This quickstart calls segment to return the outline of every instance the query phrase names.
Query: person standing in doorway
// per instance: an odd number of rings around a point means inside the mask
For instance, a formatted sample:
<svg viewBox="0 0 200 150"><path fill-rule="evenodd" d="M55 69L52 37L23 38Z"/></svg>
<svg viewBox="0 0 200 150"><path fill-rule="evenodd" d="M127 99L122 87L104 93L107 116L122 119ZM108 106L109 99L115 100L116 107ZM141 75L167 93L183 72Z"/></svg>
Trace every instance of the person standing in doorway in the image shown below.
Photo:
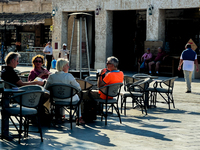
<svg viewBox="0 0 200 150"><path fill-rule="evenodd" d="M65 43L63 44L63 48L64 49L60 50L59 54L59 58L62 58L70 60L69 59L69 50L67 48L67 44Z"/></svg>
<svg viewBox="0 0 200 150"><path fill-rule="evenodd" d="M47 62L47 70L49 71L51 67L51 64L53 56L53 50L51 44L51 42L48 42L46 47L44 48L43 52L46 56Z"/></svg>
<svg viewBox="0 0 200 150"><path fill-rule="evenodd" d="M181 55L179 64L178 68L179 72L183 63L183 70L185 81L186 81L187 89L186 93L191 93L191 89L192 75L194 68L194 62L196 65L196 69L197 73L199 71L198 64L197 56L196 52L191 49L191 44L186 44L186 50L183 51Z"/></svg>

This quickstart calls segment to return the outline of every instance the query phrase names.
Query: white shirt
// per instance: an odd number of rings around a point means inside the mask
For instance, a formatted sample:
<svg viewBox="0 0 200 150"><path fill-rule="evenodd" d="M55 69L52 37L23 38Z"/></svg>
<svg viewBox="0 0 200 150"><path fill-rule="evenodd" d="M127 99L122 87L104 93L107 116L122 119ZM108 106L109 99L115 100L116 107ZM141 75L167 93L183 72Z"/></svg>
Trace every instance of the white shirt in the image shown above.
<svg viewBox="0 0 200 150"><path fill-rule="evenodd" d="M81 88L79 84L75 79L72 74L63 72L64 71L59 71L61 72L55 72L55 74L51 74L47 80L47 81L44 88L47 89L48 89L49 86L54 83L62 83L69 84L76 87L80 90L81 90ZM72 101L79 101L79 99L78 95L74 95ZM66 101L70 101L70 97L69 99L66 99ZM55 98L54 98L56 100L60 100Z"/></svg>
<svg viewBox="0 0 200 150"><path fill-rule="evenodd" d="M69 56L69 50L68 49L64 50L62 50L64 49L60 50L61 55L60 58L68 59L67 56L68 54Z"/></svg>
<svg viewBox="0 0 200 150"><path fill-rule="evenodd" d="M49 47L50 46L46 46L43 51L44 52L49 52L51 53L46 53L46 55L53 55L53 50L51 46Z"/></svg>
<svg viewBox="0 0 200 150"><path fill-rule="evenodd" d="M183 60L183 70L189 71L193 71L194 69L194 61L188 60ZM197 59L197 55L195 55L195 61ZM183 59L181 54L180 60L181 59Z"/></svg>

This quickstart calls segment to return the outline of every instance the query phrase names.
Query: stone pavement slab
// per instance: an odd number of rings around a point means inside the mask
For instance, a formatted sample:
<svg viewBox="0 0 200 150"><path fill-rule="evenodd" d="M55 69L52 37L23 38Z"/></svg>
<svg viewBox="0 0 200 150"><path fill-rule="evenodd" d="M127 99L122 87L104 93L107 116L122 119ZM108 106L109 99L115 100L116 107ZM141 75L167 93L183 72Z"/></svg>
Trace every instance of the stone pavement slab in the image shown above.
<svg viewBox="0 0 200 150"><path fill-rule="evenodd" d="M99 117L92 123L88 123L84 125L76 126L74 122L72 131L69 123L65 123L57 127L43 127L43 134L44 140L43 144L40 140L39 134L30 133L28 139L21 140L21 145L19 145L17 138L13 141L0 140L0 149L21 149L32 150L36 149L38 150L81 149L112 149L157 150L159 149L164 150L190 150L188 149L196 150L200 150L200 80L198 79L193 80L192 87L192 93L185 93L186 89L186 85L183 78L178 78L175 82L174 92L175 108L169 110L167 104L157 103L157 108L148 109L148 115L144 115L139 109L131 109L131 103L128 103L127 115L121 114L122 124L119 123L119 119L116 117L108 117L108 124L106 127L104 120L102 123ZM157 100L162 101L162 99L159 95ZM166 79L166 77L159 77L159 79ZM133 75L130 72L129 75ZM132 101L129 98L128 101Z"/></svg>

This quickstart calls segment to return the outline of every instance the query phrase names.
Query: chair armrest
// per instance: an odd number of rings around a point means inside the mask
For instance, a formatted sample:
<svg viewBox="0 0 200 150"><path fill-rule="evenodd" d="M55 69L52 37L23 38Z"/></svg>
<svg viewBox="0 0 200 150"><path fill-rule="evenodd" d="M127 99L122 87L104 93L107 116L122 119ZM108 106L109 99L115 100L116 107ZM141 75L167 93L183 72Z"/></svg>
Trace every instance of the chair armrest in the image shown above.
<svg viewBox="0 0 200 150"><path fill-rule="evenodd" d="M131 89L133 89L133 91L135 87L137 87L143 91L144 89L139 85L132 84L132 85L128 87L128 91L131 92L130 88Z"/></svg>
<svg viewBox="0 0 200 150"><path fill-rule="evenodd" d="M134 83L128 83L123 86L126 86L128 88L129 87Z"/></svg>
<svg viewBox="0 0 200 150"><path fill-rule="evenodd" d="M155 81L153 85L154 88L156 88L158 87L159 84L162 89L161 83L162 85L163 81Z"/></svg>

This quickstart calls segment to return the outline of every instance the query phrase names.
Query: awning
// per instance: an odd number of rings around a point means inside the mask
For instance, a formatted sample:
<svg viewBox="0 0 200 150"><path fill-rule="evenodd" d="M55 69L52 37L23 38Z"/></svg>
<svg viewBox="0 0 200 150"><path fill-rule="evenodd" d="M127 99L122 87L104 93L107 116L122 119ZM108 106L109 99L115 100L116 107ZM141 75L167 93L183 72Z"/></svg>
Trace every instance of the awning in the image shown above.
<svg viewBox="0 0 200 150"><path fill-rule="evenodd" d="M0 13L0 25L4 25L6 21L6 25L17 25L21 26L26 25L33 25L44 24L46 19L50 19L52 18L51 13L25 13L21 14L5 13Z"/></svg>

